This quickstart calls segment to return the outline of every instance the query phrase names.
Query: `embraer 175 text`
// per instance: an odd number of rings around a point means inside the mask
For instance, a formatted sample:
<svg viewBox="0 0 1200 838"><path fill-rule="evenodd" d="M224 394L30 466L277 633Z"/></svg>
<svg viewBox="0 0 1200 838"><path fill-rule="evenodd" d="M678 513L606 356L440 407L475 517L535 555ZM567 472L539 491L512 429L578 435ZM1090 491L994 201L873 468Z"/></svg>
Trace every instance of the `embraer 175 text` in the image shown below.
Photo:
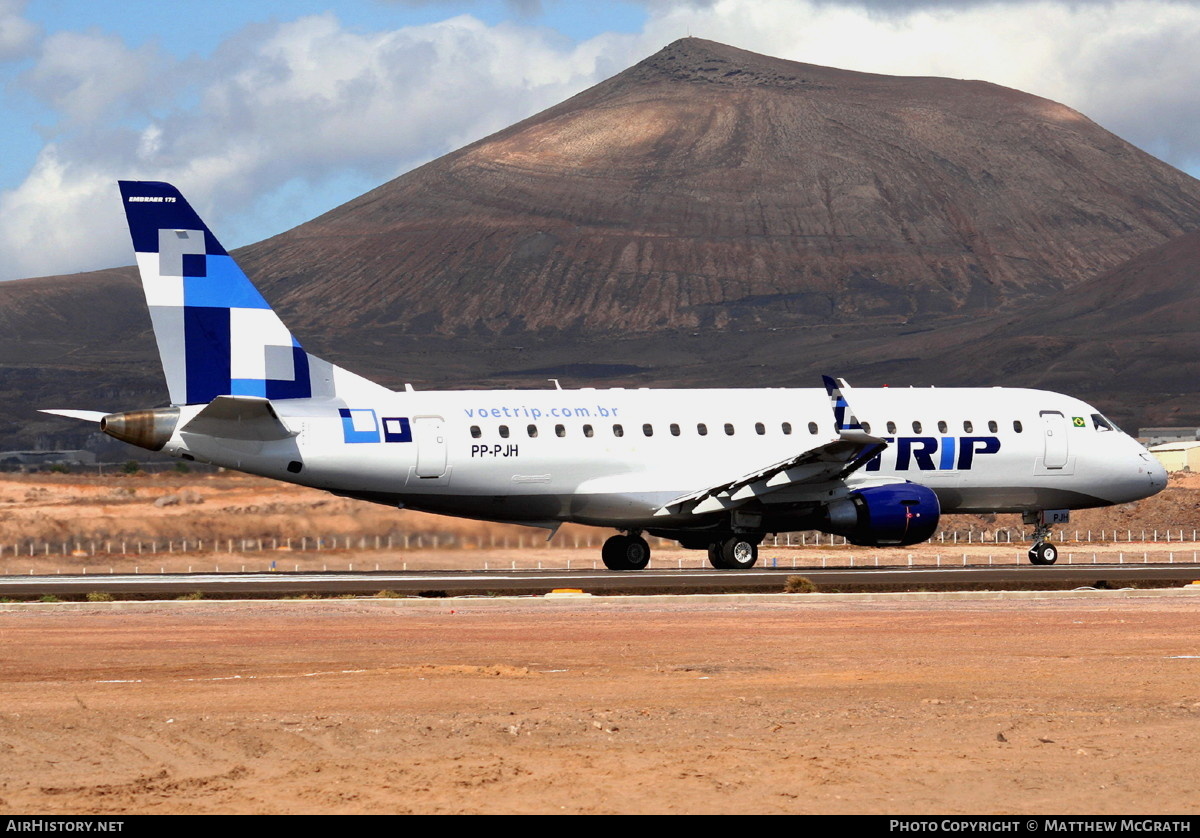
<svg viewBox="0 0 1200 838"><path fill-rule="evenodd" d="M1036 564L1053 564L1058 554L1047 538L1050 526L1067 520L1068 510L1117 504L1150 496L1166 486L1165 470L1138 444L1085 402L1052 392L1021 389L855 389L826 377L824 389L701 390L609 389L394 392L307 353L178 191L164 182L119 183L172 406L111 414L73 410L46 411L96 422L112 437L148 449L397 507L556 530L564 521L617 529L601 549L605 565L617 571L645 568L651 554L644 533L676 540L689 549L706 549L715 568L751 568L765 533L820 529L864 546L902 546L930 539L942 513L1019 512L1036 528L1029 559Z"/></svg>

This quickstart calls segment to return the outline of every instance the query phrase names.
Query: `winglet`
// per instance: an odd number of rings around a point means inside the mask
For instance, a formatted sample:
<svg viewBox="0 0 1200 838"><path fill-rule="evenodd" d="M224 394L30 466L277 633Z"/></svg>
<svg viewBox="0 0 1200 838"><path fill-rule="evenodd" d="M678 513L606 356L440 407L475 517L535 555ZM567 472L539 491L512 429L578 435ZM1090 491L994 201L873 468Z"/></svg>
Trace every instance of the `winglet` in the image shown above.
<svg viewBox="0 0 1200 838"><path fill-rule="evenodd" d="M850 389L848 384L842 379L835 380L827 376L821 376L830 399L835 421L835 430L841 440L862 445L880 446L869 455L872 456L888 444L885 440L868 432L859 419L845 397L844 390Z"/></svg>
<svg viewBox="0 0 1200 838"><path fill-rule="evenodd" d="M822 375L822 379L826 390L830 398L835 420L835 429L840 435L845 431L855 431L862 432L863 428L843 394L841 385L831 377Z"/></svg>

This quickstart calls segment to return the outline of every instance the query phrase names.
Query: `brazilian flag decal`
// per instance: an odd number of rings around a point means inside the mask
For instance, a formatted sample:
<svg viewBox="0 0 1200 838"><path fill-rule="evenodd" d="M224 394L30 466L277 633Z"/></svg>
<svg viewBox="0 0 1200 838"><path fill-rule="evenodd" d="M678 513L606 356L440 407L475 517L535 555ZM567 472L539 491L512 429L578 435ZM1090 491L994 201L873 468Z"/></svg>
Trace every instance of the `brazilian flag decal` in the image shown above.
<svg viewBox="0 0 1200 838"><path fill-rule="evenodd" d="M1076 427L1086 427L1086 420L1082 417L1073 417L1073 425Z"/></svg>

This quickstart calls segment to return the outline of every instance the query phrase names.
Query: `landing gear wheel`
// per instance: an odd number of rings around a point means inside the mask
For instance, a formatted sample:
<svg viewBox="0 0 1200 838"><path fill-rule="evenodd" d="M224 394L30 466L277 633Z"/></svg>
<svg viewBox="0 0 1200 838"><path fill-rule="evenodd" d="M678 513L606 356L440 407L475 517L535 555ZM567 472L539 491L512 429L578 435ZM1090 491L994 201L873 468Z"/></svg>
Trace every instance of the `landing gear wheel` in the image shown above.
<svg viewBox="0 0 1200 838"><path fill-rule="evenodd" d="M712 544L708 548L710 565L719 569L748 569L756 564L758 557L758 544L754 541L741 536L734 536Z"/></svg>
<svg viewBox="0 0 1200 838"><path fill-rule="evenodd" d="M607 568L614 570L640 570L646 567L650 558L650 549L648 543L641 536L616 535L606 540L602 548L602 559Z"/></svg>
<svg viewBox="0 0 1200 838"><path fill-rule="evenodd" d="M1057 548L1047 540L1051 535L1051 524L1047 522L1047 512L1041 511L1035 516L1028 515L1024 520L1028 523L1036 522L1036 527L1032 535L1033 544L1028 553L1030 563L1037 565L1052 565L1057 561L1058 555ZM1065 521L1065 516L1060 517L1055 515L1055 519Z"/></svg>
<svg viewBox="0 0 1200 838"><path fill-rule="evenodd" d="M1044 542L1038 542L1031 547L1028 553L1029 559L1032 564L1039 565L1052 565L1057 561L1058 555L1057 549L1052 543Z"/></svg>
<svg viewBox="0 0 1200 838"><path fill-rule="evenodd" d="M722 542L714 542L709 545L707 549L709 562L712 567L716 569L726 569L721 550Z"/></svg>

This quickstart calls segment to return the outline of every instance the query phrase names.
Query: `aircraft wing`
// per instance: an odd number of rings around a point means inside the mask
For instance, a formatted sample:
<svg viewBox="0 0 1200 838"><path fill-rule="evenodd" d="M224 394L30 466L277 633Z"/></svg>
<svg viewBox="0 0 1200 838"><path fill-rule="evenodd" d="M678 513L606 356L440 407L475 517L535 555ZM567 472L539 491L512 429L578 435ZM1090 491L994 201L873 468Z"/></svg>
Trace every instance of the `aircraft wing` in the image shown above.
<svg viewBox="0 0 1200 838"><path fill-rule="evenodd" d="M789 459L779 462L729 481L684 495L671 501L656 511L656 515L674 514L687 510L696 515L733 508L753 498L769 494L782 488L805 484L815 484L845 477L866 463L887 445L886 441L861 433L844 433L838 438Z"/></svg>
<svg viewBox="0 0 1200 838"><path fill-rule="evenodd" d="M837 438L790 458L751 472L732 480L684 495L669 502L655 512L659 516L688 512L697 515L733 508L753 498L764 496L784 488L807 484L816 484L843 478L862 466L887 446L886 441L865 432L842 392L848 385L823 376L834 414Z"/></svg>

